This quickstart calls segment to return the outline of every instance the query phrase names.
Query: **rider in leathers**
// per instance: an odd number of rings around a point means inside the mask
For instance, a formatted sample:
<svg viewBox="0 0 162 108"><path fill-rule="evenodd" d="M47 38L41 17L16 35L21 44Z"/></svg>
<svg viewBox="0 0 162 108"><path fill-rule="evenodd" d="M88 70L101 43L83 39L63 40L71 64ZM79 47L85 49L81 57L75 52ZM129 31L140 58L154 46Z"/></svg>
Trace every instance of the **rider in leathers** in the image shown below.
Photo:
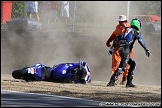
<svg viewBox="0 0 162 108"><path fill-rule="evenodd" d="M136 64L134 60L130 58L130 53L133 47L135 40L137 39L139 43L144 49L146 53L147 54L145 55L149 57L151 53L150 52L147 47L139 31L141 27L141 23L139 19L136 18L131 21L131 27L126 29L121 35L117 36L116 37L111 48L110 47L109 53L112 54L114 49L116 45L119 45L119 53L121 57L121 61L119 66L112 76L111 77L109 83L108 82L107 86L114 86L118 76L124 71L125 71L126 67L126 64L129 64L130 66L127 79L126 87L135 87L134 83L133 85L132 82L133 76L136 68Z"/></svg>

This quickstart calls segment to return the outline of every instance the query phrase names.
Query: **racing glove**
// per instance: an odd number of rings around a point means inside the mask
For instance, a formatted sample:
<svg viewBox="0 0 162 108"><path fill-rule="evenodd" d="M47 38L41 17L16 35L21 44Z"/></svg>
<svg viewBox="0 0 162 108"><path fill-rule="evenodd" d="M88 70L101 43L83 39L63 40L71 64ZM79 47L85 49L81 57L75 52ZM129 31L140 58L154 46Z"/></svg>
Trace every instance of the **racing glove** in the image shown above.
<svg viewBox="0 0 162 108"><path fill-rule="evenodd" d="M108 49L108 54L111 55L112 55L114 51L114 47L110 47L109 51Z"/></svg>
<svg viewBox="0 0 162 108"><path fill-rule="evenodd" d="M145 51L146 53L146 55L148 58L151 54L151 52L147 49Z"/></svg>

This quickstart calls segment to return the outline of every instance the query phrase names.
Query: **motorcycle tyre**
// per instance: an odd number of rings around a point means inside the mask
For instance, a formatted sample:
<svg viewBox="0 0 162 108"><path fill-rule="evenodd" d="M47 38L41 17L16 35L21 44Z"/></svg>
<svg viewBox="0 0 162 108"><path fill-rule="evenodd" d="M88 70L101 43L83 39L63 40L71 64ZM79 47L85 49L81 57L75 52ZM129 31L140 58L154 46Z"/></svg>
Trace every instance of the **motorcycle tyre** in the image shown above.
<svg viewBox="0 0 162 108"><path fill-rule="evenodd" d="M25 69L22 69L18 70L14 70L12 73L12 77L16 79L22 79L22 78L26 72L25 73Z"/></svg>

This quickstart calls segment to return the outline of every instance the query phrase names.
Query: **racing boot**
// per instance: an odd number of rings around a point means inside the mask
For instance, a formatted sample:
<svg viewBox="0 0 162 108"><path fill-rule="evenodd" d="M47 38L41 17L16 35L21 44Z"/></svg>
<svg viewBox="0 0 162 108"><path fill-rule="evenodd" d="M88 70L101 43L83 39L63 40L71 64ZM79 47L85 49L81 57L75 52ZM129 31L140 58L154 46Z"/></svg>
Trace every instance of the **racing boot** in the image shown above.
<svg viewBox="0 0 162 108"><path fill-rule="evenodd" d="M119 68L118 68L111 77L110 80L110 82L106 85L108 86L112 87L110 86L115 86L115 82L118 78L118 77L121 73L122 70Z"/></svg>
<svg viewBox="0 0 162 108"><path fill-rule="evenodd" d="M122 81L121 80L120 85L125 85L126 83L126 77L123 76Z"/></svg>
<svg viewBox="0 0 162 108"><path fill-rule="evenodd" d="M126 87L137 87L133 84L132 83L133 76L128 76L127 78L127 82Z"/></svg>
<svg viewBox="0 0 162 108"><path fill-rule="evenodd" d="M110 87L115 86L115 80L110 80L110 82L106 85Z"/></svg>
<svg viewBox="0 0 162 108"><path fill-rule="evenodd" d="M110 79L109 83L106 85L110 87L115 86L115 74L113 74Z"/></svg>

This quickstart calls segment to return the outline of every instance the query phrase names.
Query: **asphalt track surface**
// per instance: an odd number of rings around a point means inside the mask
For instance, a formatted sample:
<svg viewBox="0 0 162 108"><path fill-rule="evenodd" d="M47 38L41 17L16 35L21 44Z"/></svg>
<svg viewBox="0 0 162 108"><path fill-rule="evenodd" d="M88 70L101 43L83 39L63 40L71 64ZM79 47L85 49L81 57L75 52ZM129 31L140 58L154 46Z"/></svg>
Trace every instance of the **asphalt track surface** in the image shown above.
<svg viewBox="0 0 162 108"><path fill-rule="evenodd" d="M122 104L122 105L109 102L99 101L90 100L86 99L79 98L67 97L63 96L49 95L45 94L31 93L20 92L12 91L3 91L2 89L1 94L1 107L139 107L138 105L134 106L130 105L126 105Z"/></svg>
<svg viewBox="0 0 162 108"><path fill-rule="evenodd" d="M102 102L90 100L78 98L65 97L63 96L49 95L33 93L27 93L11 91L1 91L1 107L55 107L86 107L84 106L88 107L92 106L93 107L100 107L102 103Z"/></svg>

